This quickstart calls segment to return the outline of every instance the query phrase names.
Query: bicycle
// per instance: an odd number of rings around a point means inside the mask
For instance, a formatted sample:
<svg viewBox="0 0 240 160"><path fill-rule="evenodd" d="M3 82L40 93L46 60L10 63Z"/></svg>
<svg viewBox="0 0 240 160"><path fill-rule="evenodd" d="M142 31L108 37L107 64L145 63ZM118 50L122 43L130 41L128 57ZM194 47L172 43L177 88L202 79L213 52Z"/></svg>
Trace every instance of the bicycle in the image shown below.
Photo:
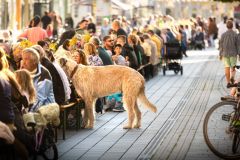
<svg viewBox="0 0 240 160"><path fill-rule="evenodd" d="M238 84L232 84L231 87L237 87L237 89L238 93L236 97L222 97L221 99L222 101L212 106L209 111L208 111L204 120L203 129L204 138L207 145L212 152L219 157L225 159L240 159L240 146L239 148L240 140L240 86L240 82L236 83ZM237 67L240 68L240 66Z"/></svg>

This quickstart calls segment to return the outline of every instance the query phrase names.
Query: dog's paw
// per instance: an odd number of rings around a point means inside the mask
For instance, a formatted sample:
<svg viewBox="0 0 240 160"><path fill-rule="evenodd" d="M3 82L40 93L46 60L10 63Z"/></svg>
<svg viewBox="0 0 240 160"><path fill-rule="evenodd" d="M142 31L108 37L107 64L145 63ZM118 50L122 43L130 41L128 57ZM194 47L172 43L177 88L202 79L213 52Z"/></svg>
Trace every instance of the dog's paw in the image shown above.
<svg viewBox="0 0 240 160"><path fill-rule="evenodd" d="M142 126L140 124L136 124L135 123L134 128L140 128Z"/></svg>
<svg viewBox="0 0 240 160"><path fill-rule="evenodd" d="M125 126L124 124L123 129L132 129L132 126L126 125Z"/></svg>
<svg viewBox="0 0 240 160"><path fill-rule="evenodd" d="M89 125L85 126L85 129L93 129L93 126Z"/></svg>

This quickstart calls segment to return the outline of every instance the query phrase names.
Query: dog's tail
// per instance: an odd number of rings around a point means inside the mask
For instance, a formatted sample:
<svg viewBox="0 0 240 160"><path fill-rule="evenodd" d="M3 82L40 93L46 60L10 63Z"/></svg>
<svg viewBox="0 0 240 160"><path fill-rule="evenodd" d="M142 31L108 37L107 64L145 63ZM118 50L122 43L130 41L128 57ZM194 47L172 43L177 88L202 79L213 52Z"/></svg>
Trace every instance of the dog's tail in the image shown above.
<svg viewBox="0 0 240 160"><path fill-rule="evenodd" d="M149 109L155 113L157 112L157 110L156 106L151 103L147 98L145 95L144 90L143 88L140 92L138 97L139 99L143 104L145 106Z"/></svg>

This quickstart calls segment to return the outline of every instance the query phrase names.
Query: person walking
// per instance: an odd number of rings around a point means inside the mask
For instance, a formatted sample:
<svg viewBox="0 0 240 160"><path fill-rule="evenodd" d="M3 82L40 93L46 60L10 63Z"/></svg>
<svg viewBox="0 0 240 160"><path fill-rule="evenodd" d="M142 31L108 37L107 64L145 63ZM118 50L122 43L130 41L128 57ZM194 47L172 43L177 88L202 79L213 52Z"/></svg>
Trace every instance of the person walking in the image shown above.
<svg viewBox="0 0 240 160"><path fill-rule="evenodd" d="M32 26L31 28L26 29L23 33L18 36L18 39L25 38L27 39L34 44L37 44L38 41L43 40L48 37L46 30L44 30L44 29L40 27L41 23L41 18L39 16L35 16L33 19Z"/></svg>
<svg viewBox="0 0 240 160"><path fill-rule="evenodd" d="M227 88L229 88L230 87L231 83L234 83L235 69L236 64L237 60L237 55L240 55L238 45L239 47L240 43L236 40L238 39L238 35L233 30L233 21L229 20L228 20L226 24L228 29L221 37L220 41L219 42L219 47L220 53L219 51L220 56L220 60L223 60L225 68L225 73L227 84Z"/></svg>

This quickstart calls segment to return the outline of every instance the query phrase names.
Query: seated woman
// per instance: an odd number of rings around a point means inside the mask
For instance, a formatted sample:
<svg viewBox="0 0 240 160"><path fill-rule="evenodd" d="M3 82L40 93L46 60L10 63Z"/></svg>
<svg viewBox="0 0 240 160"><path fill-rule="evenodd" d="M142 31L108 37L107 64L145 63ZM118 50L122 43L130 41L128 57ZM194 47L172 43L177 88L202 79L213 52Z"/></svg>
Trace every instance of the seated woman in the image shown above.
<svg viewBox="0 0 240 160"><path fill-rule="evenodd" d="M12 96L13 97L15 92L12 92L13 89L19 89L18 83L16 82L14 74L9 70L9 66L4 52L0 47L0 107L0 121L1 121L7 125L16 138L15 139L13 143L14 148L15 149L10 151L13 153L9 153L11 155L14 156L15 154L19 156L23 159L27 159L28 157L28 151L25 146L29 142L30 144L31 139L27 138L27 135L25 135L22 129L23 125L18 118L18 116L22 116L15 110L18 110L14 104L12 100ZM0 141L0 146L5 144L3 143L5 142ZM4 154L9 154L7 152L3 153ZM0 160L2 155L0 153ZM3 149L7 149L4 146Z"/></svg>
<svg viewBox="0 0 240 160"><path fill-rule="evenodd" d="M36 93L33 83L33 81L30 74L28 70L24 69L19 70L15 71L15 74L17 82L19 83L20 89L21 94L25 96L28 102L29 106L33 105L36 99Z"/></svg>

